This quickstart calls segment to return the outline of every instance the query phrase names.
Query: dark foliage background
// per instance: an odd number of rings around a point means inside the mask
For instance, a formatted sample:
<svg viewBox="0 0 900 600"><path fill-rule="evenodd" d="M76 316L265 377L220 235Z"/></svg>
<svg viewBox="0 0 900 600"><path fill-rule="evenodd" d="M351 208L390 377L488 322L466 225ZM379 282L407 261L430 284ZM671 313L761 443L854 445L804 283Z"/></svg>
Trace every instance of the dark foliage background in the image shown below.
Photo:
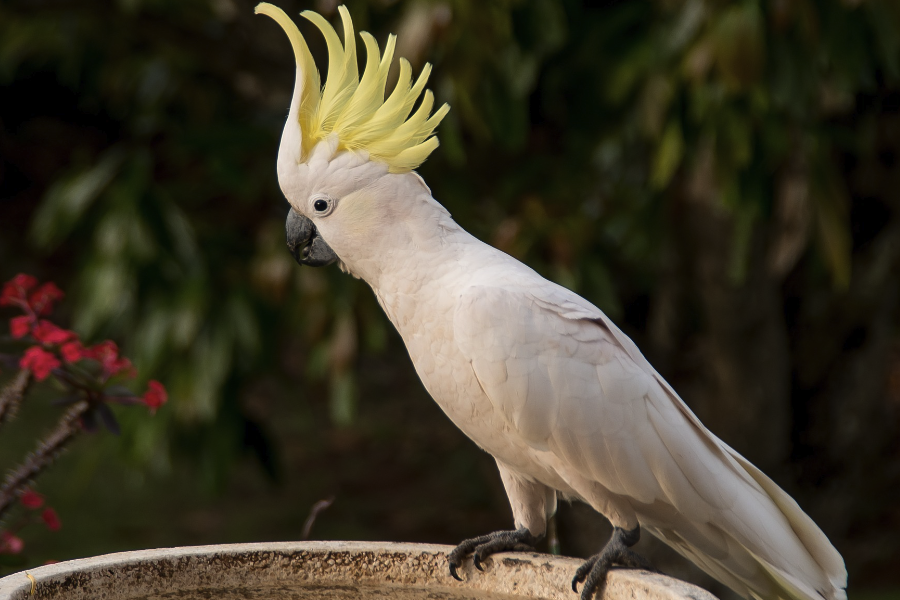
<svg viewBox="0 0 900 600"><path fill-rule="evenodd" d="M823 527L847 560L853 597L898 594L900 543L898 410L900 406L900 4L890 0L644 0L583 4L575 1L349 0L357 29L400 34L398 52L419 68L426 60L436 65L430 87L454 108L438 130L442 146L419 171L462 226L596 303L629 333L711 429L777 479ZM117 339L141 372L167 383L172 401L153 418L123 412L124 434L83 440L39 486L57 506L65 529L28 540L33 562L162 545L297 539L311 505L333 495L311 534L318 539L384 539L448 543L509 525L509 510L492 462L448 423L417 382L402 345L365 285L333 270L299 269L284 250L283 225L287 207L274 178L276 149L293 82L292 53L284 34L243 0L3 0L0 14L0 278L29 271L68 290L69 323L87 340ZM586 556L604 542L603 520L567 505L558 519L563 553ZM4 430L0 456L9 465L50 420L52 389L26 406L18 426ZM667 571L704 582L703 578L647 540L642 543ZM291 14L308 7L334 18L334 1L278 3ZM322 66L325 47L314 28L300 24Z"/></svg>

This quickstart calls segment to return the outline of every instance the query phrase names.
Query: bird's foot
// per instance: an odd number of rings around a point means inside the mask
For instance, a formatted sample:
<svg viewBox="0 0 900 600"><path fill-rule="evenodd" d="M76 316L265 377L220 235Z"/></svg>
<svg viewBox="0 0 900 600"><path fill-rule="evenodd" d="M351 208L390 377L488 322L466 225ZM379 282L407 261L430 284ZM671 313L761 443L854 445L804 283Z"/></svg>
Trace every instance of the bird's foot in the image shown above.
<svg viewBox="0 0 900 600"><path fill-rule="evenodd" d="M534 551L534 547L544 536L534 536L528 529L523 527L517 530L499 531L462 541L448 556L450 573L456 580L463 581L457 572L463 560L467 555L472 554L474 566L479 570L483 572L482 561L492 554L504 551Z"/></svg>
<svg viewBox="0 0 900 600"><path fill-rule="evenodd" d="M630 549L640 540L640 526L630 530L614 527L612 536L602 551L586 560L576 572L572 582L572 588L577 594L577 587L578 583L584 583L581 594L581 600L590 600L599 587L605 583L608 572L615 565L639 569L653 570L648 561Z"/></svg>

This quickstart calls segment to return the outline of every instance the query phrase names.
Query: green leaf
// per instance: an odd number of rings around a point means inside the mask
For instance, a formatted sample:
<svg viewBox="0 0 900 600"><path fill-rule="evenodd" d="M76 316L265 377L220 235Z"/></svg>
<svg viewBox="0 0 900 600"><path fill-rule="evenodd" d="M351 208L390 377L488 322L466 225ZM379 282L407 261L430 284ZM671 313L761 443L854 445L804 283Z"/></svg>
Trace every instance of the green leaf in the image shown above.
<svg viewBox="0 0 900 600"><path fill-rule="evenodd" d="M761 80L765 64L765 47L764 24L757 2L745 2L735 5L724 11L715 26L715 62L719 76L728 88L734 91L744 91Z"/></svg>
<svg viewBox="0 0 900 600"><path fill-rule="evenodd" d="M829 157L819 150L812 154L811 180L809 185L816 212L816 225L818 233L818 243L831 273L834 286L841 291L848 288L851 280L852 244L847 209L849 202L843 180L837 176L837 168Z"/></svg>
<svg viewBox="0 0 900 600"><path fill-rule="evenodd" d="M851 278L852 248L849 225L842 209L843 200L837 193L817 193L817 223L820 245L831 272L833 284L837 289L844 290L848 288Z"/></svg>
<svg viewBox="0 0 900 600"><path fill-rule="evenodd" d="M116 147L110 150L94 165L60 180L50 187L33 219L30 232L32 239L37 246L45 250L51 250L68 236L88 208L104 191L119 171L124 159L124 153Z"/></svg>
<svg viewBox="0 0 900 600"><path fill-rule="evenodd" d="M88 337L94 334L99 328L117 315L121 314L132 306L136 300L134 293L137 288L136 275L129 267L129 263L120 256L111 256L97 256L84 270L78 296L79 304L75 322L75 329Z"/></svg>
<svg viewBox="0 0 900 600"><path fill-rule="evenodd" d="M684 141L680 123L676 118L668 124L657 147L657 151L654 162L650 182L653 188L659 190L667 186L682 160L684 153Z"/></svg>
<svg viewBox="0 0 900 600"><path fill-rule="evenodd" d="M345 427L351 425L355 419L358 395L355 375L352 369L332 375L330 386L330 395L329 402L330 416L333 423L338 426Z"/></svg>

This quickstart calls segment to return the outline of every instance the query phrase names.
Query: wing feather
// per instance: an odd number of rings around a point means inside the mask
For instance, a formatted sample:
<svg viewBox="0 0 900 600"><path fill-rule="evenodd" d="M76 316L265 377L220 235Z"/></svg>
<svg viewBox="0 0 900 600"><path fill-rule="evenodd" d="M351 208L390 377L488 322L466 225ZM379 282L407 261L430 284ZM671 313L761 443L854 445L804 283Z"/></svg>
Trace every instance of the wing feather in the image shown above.
<svg viewBox="0 0 900 600"><path fill-rule="evenodd" d="M846 579L843 561L818 528L780 488L707 430L624 334L598 309L573 293L536 277L513 281L501 279L464 290L454 322L456 340L496 411L506 420L511 432L538 452L550 451L578 476L611 497L626 498L645 527L712 574L746 595L767 594L777 597L841 598ZM596 507L604 502L586 497ZM801 582L814 581L814 590Z"/></svg>

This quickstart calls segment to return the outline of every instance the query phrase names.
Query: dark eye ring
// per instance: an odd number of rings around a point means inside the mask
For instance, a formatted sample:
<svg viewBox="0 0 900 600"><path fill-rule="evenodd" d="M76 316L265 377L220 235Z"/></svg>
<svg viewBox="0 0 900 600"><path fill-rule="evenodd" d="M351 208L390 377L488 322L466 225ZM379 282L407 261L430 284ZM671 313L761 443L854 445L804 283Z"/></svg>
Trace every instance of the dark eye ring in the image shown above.
<svg viewBox="0 0 900 600"><path fill-rule="evenodd" d="M313 205L314 209L318 212L323 212L327 210L329 205L327 201L322 199L315 200Z"/></svg>

